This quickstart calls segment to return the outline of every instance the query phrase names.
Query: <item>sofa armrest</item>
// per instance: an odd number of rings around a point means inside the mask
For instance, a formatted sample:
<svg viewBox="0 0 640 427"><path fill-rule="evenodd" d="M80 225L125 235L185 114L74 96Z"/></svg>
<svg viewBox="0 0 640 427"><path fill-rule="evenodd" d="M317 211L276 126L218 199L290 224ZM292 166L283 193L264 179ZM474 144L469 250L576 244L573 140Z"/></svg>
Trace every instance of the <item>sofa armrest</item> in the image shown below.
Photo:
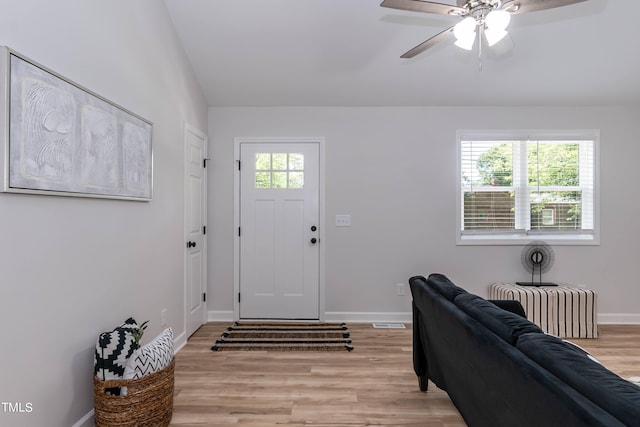
<svg viewBox="0 0 640 427"><path fill-rule="evenodd" d="M500 308L518 315L522 317L526 318L526 314L520 302L515 300L487 300Z"/></svg>

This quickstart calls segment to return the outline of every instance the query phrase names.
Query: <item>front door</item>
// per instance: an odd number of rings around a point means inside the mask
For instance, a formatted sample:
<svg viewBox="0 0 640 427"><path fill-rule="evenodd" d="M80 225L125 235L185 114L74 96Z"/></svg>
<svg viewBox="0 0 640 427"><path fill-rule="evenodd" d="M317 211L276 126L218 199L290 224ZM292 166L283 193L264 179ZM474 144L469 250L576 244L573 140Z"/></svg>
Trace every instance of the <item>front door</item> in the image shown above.
<svg viewBox="0 0 640 427"><path fill-rule="evenodd" d="M240 143L240 277L239 314L241 319L319 319L319 313L319 173L319 143L315 142L286 143Z"/></svg>

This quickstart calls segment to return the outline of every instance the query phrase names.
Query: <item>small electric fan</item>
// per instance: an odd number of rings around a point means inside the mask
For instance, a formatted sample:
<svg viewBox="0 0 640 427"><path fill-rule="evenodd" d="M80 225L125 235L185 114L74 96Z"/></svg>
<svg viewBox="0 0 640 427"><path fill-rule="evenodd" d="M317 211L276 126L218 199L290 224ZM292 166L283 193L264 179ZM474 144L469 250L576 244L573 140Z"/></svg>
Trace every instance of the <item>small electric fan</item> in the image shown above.
<svg viewBox="0 0 640 427"><path fill-rule="evenodd" d="M534 286L538 287L543 286L557 286L557 284L549 282L542 282L542 273L546 272L550 269L554 262L554 253L552 248L546 243L542 241L533 241L524 247L521 256L522 263L526 270L531 273L531 282L516 282L517 285L526 286ZM538 281L533 281L537 272L538 277Z"/></svg>

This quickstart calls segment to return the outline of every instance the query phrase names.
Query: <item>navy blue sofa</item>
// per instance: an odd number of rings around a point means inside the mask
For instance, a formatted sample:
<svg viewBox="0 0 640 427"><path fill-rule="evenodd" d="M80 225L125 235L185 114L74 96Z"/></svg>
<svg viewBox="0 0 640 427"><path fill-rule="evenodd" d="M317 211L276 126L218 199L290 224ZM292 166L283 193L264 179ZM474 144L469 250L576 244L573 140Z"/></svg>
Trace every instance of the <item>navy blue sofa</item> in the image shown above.
<svg viewBox="0 0 640 427"><path fill-rule="evenodd" d="M442 390L446 391L468 425L474 427L497 427L640 426L640 387L621 378L595 361L579 348L559 338L546 334L523 316L524 312L519 304L488 301L457 286L442 274L431 274L428 278L416 276L409 279L413 300L413 362L421 391L427 391L429 380Z"/></svg>

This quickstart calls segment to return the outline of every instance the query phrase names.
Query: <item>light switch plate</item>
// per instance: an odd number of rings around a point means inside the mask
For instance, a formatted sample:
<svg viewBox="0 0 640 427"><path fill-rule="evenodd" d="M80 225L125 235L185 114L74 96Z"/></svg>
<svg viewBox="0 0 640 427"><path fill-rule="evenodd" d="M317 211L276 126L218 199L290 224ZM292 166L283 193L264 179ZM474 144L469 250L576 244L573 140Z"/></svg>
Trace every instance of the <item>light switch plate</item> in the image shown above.
<svg viewBox="0 0 640 427"><path fill-rule="evenodd" d="M350 227L351 225L351 215L347 214L343 214L339 215L336 215L335 224L338 227Z"/></svg>

